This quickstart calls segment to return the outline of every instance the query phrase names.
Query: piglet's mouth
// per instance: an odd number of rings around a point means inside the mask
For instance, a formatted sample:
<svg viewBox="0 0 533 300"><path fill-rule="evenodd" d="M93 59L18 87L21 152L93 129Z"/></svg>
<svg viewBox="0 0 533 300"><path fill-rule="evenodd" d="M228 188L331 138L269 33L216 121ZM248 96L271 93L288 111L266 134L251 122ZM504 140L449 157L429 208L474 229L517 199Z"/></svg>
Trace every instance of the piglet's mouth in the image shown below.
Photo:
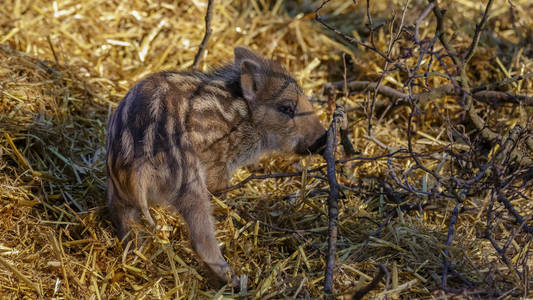
<svg viewBox="0 0 533 300"><path fill-rule="evenodd" d="M312 154L318 154L322 155L326 147L327 135L326 131L321 137L316 140L313 144L302 151L298 151L298 154L302 154L302 155L311 153Z"/></svg>

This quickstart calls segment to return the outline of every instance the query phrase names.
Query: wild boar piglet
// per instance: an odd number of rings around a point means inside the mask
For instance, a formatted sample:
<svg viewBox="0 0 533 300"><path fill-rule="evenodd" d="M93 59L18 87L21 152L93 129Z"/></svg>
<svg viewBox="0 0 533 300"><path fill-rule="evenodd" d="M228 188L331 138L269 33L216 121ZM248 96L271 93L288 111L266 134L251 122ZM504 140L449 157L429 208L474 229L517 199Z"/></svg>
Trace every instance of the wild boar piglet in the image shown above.
<svg viewBox="0 0 533 300"><path fill-rule="evenodd" d="M141 213L149 224L155 225L149 211L151 204L170 208L182 215L187 224L192 245L199 256L220 279L238 286L238 280L221 253L214 235L214 223L210 206L210 194L223 190L229 186L232 173L240 166L256 162L262 154L275 152L305 154L323 151L325 140L325 131L313 109L311 104L296 82L280 64L264 58L244 47L235 47L234 52L234 61L207 74L199 72L163 72L154 74L136 84L120 102L108 125L107 150L107 203L111 220L120 238L124 237L130 229L131 222L138 222Z"/></svg>

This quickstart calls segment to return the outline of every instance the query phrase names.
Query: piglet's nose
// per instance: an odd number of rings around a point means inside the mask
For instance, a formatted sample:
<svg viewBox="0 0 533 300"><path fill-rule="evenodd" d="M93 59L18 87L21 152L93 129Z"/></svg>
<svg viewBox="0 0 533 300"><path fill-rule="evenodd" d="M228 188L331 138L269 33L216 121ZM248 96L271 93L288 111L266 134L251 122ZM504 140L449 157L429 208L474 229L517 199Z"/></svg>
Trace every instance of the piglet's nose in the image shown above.
<svg viewBox="0 0 533 300"><path fill-rule="evenodd" d="M308 151L309 151L314 154L318 154L322 155L324 151L326 146L327 136L327 132L325 131L323 135L318 138L312 145L308 147Z"/></svg>

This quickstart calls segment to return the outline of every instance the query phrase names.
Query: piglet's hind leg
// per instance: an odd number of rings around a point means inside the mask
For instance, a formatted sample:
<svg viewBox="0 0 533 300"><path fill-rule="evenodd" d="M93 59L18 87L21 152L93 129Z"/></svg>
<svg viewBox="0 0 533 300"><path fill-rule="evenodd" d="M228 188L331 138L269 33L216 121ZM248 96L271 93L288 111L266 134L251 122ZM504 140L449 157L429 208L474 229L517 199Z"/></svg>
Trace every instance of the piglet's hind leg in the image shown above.
<svg viewBox="0 0 533 300"><path fill-rule="evenodd" d="M108 182L107 198L107 203L108 209L112 223L117 233L117 236L122 240L127 234L130 230L131 222L137 222L139 218L139 211L136 207L126 204L127 202L121 200L115 191L113 186L112 186L111 182Z"/></svg>

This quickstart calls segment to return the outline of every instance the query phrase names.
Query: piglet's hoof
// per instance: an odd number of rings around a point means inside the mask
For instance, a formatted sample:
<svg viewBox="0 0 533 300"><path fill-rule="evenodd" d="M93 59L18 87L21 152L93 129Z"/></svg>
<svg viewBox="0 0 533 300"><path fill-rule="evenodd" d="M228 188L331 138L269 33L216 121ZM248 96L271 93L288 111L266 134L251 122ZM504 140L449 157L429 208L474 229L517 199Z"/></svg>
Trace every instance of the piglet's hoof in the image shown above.
<svg viewBox="0 0 533 300"><path fill-rule="evenodd" d="M232 288L234 292L239 292L241 287L241 283L240 278L233 273L229 274L228 275L226 283Z"/></svg>

